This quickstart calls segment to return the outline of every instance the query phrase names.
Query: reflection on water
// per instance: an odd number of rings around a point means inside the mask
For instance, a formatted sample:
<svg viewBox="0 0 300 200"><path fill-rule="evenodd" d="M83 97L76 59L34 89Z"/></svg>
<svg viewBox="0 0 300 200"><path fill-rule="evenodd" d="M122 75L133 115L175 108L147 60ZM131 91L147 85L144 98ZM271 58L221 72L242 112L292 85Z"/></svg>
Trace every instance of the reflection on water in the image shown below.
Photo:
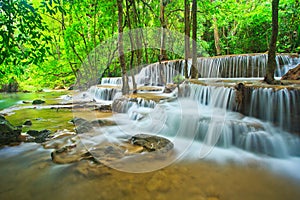
<svg viewBox="0 0 300 200"><path fill-rule="evenodd" d="M99 164L95 164L88 161L82 161L77 163L64 165L59 165L52 163L50 155L51 150L46 150L37 144L29 143L14 147L5 147L0 150L0 171L1 175L0 184L0 199L110 199L205 199L276 199L299 199L300 195L299 186L299 181L293 181L278 175L273 174L265 169L258 163L249 163L242 166L237 164L223 164L219 165L214 162L201 160L190 162L179 162L157 171L137 174L117 171Z"/></svg>

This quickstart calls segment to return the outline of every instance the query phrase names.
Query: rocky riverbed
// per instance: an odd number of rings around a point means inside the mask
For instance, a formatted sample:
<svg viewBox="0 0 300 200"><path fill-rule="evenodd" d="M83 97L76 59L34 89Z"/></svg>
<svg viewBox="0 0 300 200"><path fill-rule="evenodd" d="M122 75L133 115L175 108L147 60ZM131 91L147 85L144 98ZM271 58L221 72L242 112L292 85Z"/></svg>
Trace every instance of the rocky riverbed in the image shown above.
<svg viewBox="0 0 300 200"><path fill-rule="evenodd" d="M71 98L74 94L55 94L50 99L44 98L36 98L46 101L40 104L32 104L34 99L26 100L19 105L2 111L1 124L5 128L1 128L0 167L1 178L0 185L0 199L130 199L180 199L184 198L206 200L231 199L299 199L300 195L299 189L300 179L291 177L287 171L296 169L298 160L280 159L258 156L232 148L225 150L217 147L206 159L199 159L195 153L199 150L199 143L191 144L185 155L179 157L178 153L184 140L175 140L170 137L164 137L147 132L137 131L133 134L119 134L120 130L127 130L118 114L122 114L113 111L122 111L122 100L115 108L106 103L97 102L87 98L81 101L75 101ZM172 95L168 97L156 95L154 102L150 103L151 98L144 93L127 97L124 101L137 107L131 110L130 120L137 122L155 118L146 110L160 101L170 101L169 105L175 100ZM138 116L134 110L142 105L147 107ZM74 96L79 95L86 97L83 92ZM150 169L144 172L141 168ZM166 126L170 126L166 121Z"/></svg>

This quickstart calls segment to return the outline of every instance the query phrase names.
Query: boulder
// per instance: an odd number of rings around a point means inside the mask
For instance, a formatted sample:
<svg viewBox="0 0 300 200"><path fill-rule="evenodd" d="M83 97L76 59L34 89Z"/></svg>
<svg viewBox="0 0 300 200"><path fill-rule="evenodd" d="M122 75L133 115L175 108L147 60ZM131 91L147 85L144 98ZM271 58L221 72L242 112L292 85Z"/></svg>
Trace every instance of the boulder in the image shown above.
<svg viewBox="0 0 300 200"><path fill-rule="evenodd" d="M75 129L76 133L80 134L83 133L91 131L93 128L93 124L88 121L82 118L79 118L76 117L70 121L75 125L76 128Z"/></svg>
<svg viewBox="0 0 300 200"><path fill-rule="evenodd" d="M34 105L46 103L45 102L44 100L36 99L37 100L33 100L32 104Z"/></svg>
<svg viewBox="0 0 300 200"><path fill-rule="evenodd" d="M300 80L300 64L299 64L294 68L289 70L286 74L282 76L281 80Z"/></svg>
<svg viewBox="0 0 300 200"><path fill-rule="evenodd" d="M145 151L151 152L155 151L165 153L173 149L174 146L172 142L167 139L166 138L154 135L140 134L139 134L132 136L130 139L131 144L141 146L145 149Z"/></svg>
<svg viewBox="0 0 300 200"><path fill-rule="evenodd" d="M26 126L31 126L32 125L32 121L31 120L27 120L22 124Z"/></svg>
<svg viewBox="0 0 300 200"><path fill-rule="evenodd" d="M33 137L34 137L34 142L38 143L42 143L45 142L51 133L51 131L44 129L46 130L39 131L35 130L31 130L27 131L27 134Z"/></svg>
<svg viewBox="0 0 300 200"><path fill-rule="evenodd" d="M14 126L7 120L2 116L0 116L0 144L4 145L16 142L18 142L18 138L21 133L21 129Z"/></svg>

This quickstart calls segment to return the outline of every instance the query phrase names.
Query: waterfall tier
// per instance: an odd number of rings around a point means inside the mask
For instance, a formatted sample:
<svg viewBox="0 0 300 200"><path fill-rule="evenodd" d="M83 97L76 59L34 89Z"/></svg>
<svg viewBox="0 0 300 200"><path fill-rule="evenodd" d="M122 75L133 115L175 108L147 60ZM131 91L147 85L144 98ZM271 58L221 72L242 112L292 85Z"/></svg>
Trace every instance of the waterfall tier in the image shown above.
<svg viewBox="0 0 300 200"><path fill-rule="evenodd" d="M92 86L88 91L94 100L99 101L103 100L105 101L109 101L113 100L115 96L120 90L116 88L109 88L104 87Z"/></svg>

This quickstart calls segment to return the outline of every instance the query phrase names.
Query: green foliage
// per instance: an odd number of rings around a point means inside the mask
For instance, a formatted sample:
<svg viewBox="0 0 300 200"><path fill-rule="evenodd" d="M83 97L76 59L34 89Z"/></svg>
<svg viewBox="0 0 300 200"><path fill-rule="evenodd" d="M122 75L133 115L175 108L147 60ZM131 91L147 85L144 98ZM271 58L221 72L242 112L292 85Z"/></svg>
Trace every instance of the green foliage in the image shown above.
<svg viewBox="0 0 300 200"><path fill-rule="evenodd" d="M176 84L180 84L186 79L181 75L177 75L173 78L173 82Z"/></svg>
<svg viewBox="0 0 300 200"><path fill-rule="evenodd" d="M86 67L93 69L92 78L96 80L104 76L121 76L116 50L117 44L110 40L116 40L117 26L117 12L116 1L98 0L1 0L0 8L0 85L16 79L23 89L37 90L44 87L54 88L58 86L67 86L79 81L87 82L83 77L92 73ZM267 52L271 31L271 1L253 0L249 1L223 0L204 0L198 2L197 28L198 42L198 56L215 55L215 47L213 18L216 18L222 54L230 54L260 52ZM281 0L279 14L279 34L277 47L279 52L300 52L300 16L299 1L291 0ZM130 13L131 28L160 27L160 0L143 1L139 0L128 0ZM165 17L168 29L179 32L184 33L184 1L169 1L165 2ZM160 53L158 49L148 49L143 47L141 51L141 60L134 59L134 64L144 64L157 62ZM177 38L170 34L167 38L168 48L172 50L168 54L168 59L177 59L183 56L174 54L174 50L180 50L184 48L184 38ZM138 37L143 46L158 36L150 32L146 32ZM126 15L126 5L124 0L124 32L128 31L128 19ZM129 51L130 44L125 54L128 67L132 55ZM177 81L181 81L179 76Z"/></svg>
<svg viewBox="0 0 300 200"><path fill-rule="evenodd" d="M37 9L33 7L31 3L24 0L2 0L0 4L0 34L0 65L4 64L8 66L24 66L28 65L32 63L36 64L44 62L46 54L49 49L46 45L51 38L43 34L43 31L47 30L46 24L44 22ZM23 73L24 69L20 68L18 72Z"/></svg>

